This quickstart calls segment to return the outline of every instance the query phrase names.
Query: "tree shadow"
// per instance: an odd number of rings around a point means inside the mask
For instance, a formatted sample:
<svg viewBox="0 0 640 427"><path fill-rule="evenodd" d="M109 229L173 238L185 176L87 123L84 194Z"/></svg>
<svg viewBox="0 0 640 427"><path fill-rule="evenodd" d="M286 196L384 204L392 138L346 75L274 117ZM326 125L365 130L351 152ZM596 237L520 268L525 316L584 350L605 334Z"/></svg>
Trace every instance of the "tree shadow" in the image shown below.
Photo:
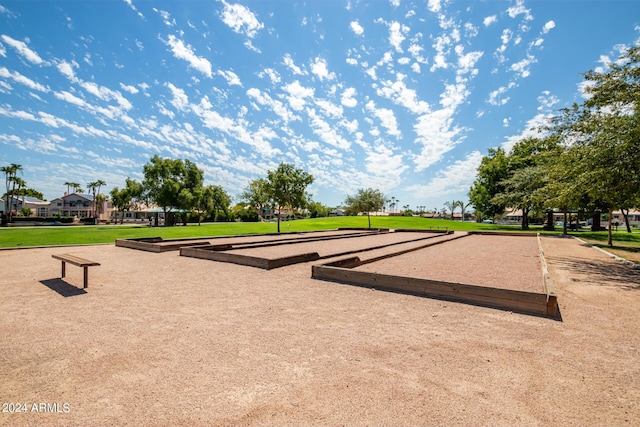
<svg viewBox="0 0 640 427"><path fill-rule="evenodd" d="M59 294L64 297L68 297L80 295L88 293L87 291L72 285L60 278L51 279L41 280L40 283L41 283Z"/></svg>
<svg viewBox="0 0 640 427"><path fill-rule="evenodd" d="M575 271L589 277L579 281L590 285L611 287L624 290L640 291L640 270L633 267L620 261L607 261L576 259L568 257L549 257L547 261L558 268Z"/></svg>

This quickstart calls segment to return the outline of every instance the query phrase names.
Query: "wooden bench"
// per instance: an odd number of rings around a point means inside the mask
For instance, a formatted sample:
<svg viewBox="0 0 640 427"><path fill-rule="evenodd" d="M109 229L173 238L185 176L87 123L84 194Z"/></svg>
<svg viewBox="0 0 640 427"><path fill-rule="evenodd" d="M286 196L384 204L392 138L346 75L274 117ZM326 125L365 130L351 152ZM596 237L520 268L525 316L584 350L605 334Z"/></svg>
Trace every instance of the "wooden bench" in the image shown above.
<svg viewBox="0 0 640 427"><path fill-rule="evenodd" d="M84 270L84 278L83 287L86 288L88 287L88 267L93 266L99 266L100 264L96 262L85 259L74 255L68 254L54 254L51 256L55 259L62 261L62 272L61 277L64 278L66 273L66 262L83 268Z"/></svg>

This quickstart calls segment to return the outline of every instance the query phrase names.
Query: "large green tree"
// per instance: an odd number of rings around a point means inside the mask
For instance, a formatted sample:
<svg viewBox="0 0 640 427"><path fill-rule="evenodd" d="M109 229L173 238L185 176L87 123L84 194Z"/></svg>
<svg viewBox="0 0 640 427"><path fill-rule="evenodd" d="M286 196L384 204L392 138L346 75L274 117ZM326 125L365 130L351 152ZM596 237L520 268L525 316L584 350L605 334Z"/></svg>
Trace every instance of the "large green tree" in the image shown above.
<svg viewBox="0 0 640 427"><path fill-rule="evenodd" d="M381 209L384 205L386 201L384 194L380 190L369 188L367 189L358 189L356 194L352 196L348 196L345 200L345 205L348 211L356 213L366 213L368 220L368 227L371 228L370 212L375 212Z"/></svg>
<svg viewBox="0 0 640 427"><path fill-rule="evenodd" d="M121 212L121 224L123 223L124 217L124 212L130 210L132 206L142 195L142 187L140 183L133 179L127 178L126 181L126 185L122 190L115 186L110 193L112 203L116 210L116 217L114 223L117 223L117 213Z"/></svg>
<svg viewBox="0 0 640 427"><path fill-rule="evenodd" d="M229 207L231 203L231 199L225 190L219 186L207 185L209 186L202 187L194 192L195 196L195 204L194 209L198 215L198 225L200 225L203 218L208 215L217 220L219 213L224 213L226 218L228 215Z"/></svg>
<svg viewBox="0 0 640 427"><path fill-rule="evenodd" d="M187 159L186 160L165 158L155 155L143 168L144 178L143 187L145 199L162 208L165 216L165 225L173 225L173 213L177 210L192 210L196 203L196 194L203 185L203 173L196 164Z"/></svg>
<svg viewBox="0 0 640 427"><path fill-rule="evenodd" d="M492 218L503 213L506 205L502 202L494 199L496 195L504 191L504 182L509 176L509 166L506 151L501 148L490 148L487 156L483 157L480 165L477 170L477 176L469 192L469 198L476 211L478 221L488 217Z"/></svg>
<svg viewBox="0 0 640 427"><path fill-rule="evenodd" d="M313 183L314 179L312 175L300 168L296 168L293 164L282 163L273 171L267 171L268 188L271 198L278 213L277 218L277 229L279 234L280 228L281 211L287 209L292 211L305 208L310 200L310 196L307 192L307 187Z"/></svg>
<svg viewBox="0 0 640 427"><path fill-rule="evenodd" d="M267 171L267 177L253 180L240 196L255 208L261 210L267 208L274 209L277 214L277 230L280 234L280 228L281 212L286 209L293 211L297 209L305 208L310 200L310 196L307 192L307 187L313 183L314 179L312 175L300 168L296 168L293 164L281 163L276 169Z"/></svg>
<svg viewBox="0 0 640 427"><path fill-rule="evenodd" d="M565 191L577 190L578 194L587 193L590 199L599 201L609 207L609 219L614 208L624 210L637 206L640 189L640 46L635 46L626 51L604 71L590 71L584 74L586 82L585 86L588 97L583 103L564 110L562 114L556 118L553 130L555 134L569 144L564 170L570 178L571 183ZM613 239L610 226L608 243L611 247Z"/></svg>
<svg viewBox="0 0 640 427"><path fill-rule="evenodd" d="M544 208L547 201L545 189L549 179L550 171L561 152L561 148L554 137L542 138L529 137L523 139L515 144L507 156L508 164L508 177L501 182L503 187L502 191L494 196L494 202L522 210L522 229L527 230L529 226L529 214L534 209L540 211Z"/></svg>
<svg viewBox="0 0 640 427"><path fill-rule="evenodd" d="M248 205L259 211L261 218L265 211L266 210L273 210L274 204L269 187L269 182L264 178L259 178L251 181L242 193L241 192L240 198L248 203Z"/></svg>

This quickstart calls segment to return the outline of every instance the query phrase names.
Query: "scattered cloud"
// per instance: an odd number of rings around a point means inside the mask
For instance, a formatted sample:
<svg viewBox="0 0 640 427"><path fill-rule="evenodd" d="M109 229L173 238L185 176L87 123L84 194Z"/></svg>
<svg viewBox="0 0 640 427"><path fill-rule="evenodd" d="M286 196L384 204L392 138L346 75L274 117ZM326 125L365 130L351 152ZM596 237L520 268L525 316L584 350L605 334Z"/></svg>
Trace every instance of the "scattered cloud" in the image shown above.
<svg viewBox="0 0 640 427"><path fill-rule="evenodd" d="M242 87L242 84L238 75L233 72L228 70L224 71L222 70L218 70L217 74L223 77L224 77L227 82L230 86L238 86Z"/></svg>
<svg viewBox="0 0 640 427"><path fill-rule="evenodd" d="M254 38L260 30L264 29L264 24L260 22L252 11L247 7L240 4L230 4L223 0L221 1L224 6L224 10L220 13L221 20L235 32L239 34L243 34L249 38Z"/></svg>
<svg viewBox="0 0 640 427"><path fill-rule="evenodd" d="M490 25L494 24L498 21L497 16L498 15L493 15L491 16L485 17L483 21L483 25L486 27L490 26Z"/></svg>
<svg viewBox="0 0 640 427"><path fill-rule="evenodd" d="M176 58L184 60L188 62L190 67L200 72L211 79L212 75L212 65L206 58L197 56L190 45L185 45L184 42L173 35L170 35L166 43L171 49L172 53Z"/></svg>
<svg viewBox="0 0 640 427"><path fill-rule="evenodd" d="M45 61L38 55L35 51L31 50L25 42L14 39L4 34L0 36L1 40L12 48L25 59L32 63L36 65L43 65Z"/></svg>
<svg viewBox="0 0 640 427"><path fill-rule="evenodd" d="M364 29L357 20L356 21L352 21L350 24L350 28L356 35L360 36L364 34Z"/></svg>

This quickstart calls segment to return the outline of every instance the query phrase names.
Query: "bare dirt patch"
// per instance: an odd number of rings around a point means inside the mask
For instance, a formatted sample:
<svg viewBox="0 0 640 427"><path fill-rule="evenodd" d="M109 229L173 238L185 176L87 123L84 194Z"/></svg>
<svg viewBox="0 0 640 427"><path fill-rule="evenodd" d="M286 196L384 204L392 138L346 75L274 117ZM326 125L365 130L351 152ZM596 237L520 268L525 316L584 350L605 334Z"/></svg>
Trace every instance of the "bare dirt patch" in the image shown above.
<svg viewBox="0 0 640 427"><path fill-rule="evenodd" d="M156 254L107 245L69 248L32 249L0 252L0 264L10 267L0 279L0 366L0 394L2 402L69 403L69 413L0 413L0 424L11 425L435 425L633 425L640 416L640 272L572 239L542 238L545 255L558 295L562 321L510 313L505 311L340 285L310 279L310 262L269 271L179 256L176 252ZM87 293L72 293L70 289L82 286L82 269L69 269L65 281L58 279L60 266L51 253L74 253L102 264L93 268Z"/></svg>

